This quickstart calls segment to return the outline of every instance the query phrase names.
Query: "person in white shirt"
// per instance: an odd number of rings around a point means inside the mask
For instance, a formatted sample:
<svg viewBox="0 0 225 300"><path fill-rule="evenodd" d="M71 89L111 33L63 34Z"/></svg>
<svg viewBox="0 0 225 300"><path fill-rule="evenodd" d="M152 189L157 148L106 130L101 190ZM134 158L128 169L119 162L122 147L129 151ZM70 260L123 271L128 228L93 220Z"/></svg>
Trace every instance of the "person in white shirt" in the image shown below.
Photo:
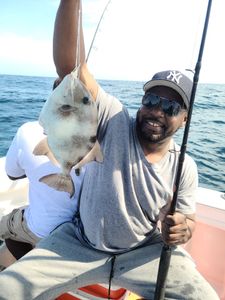
<svg viewBox="0 0 225 300"><path fill-rule="evenodd" d="M10 179L14 180L27 177L29 181L29 205L15 209L10 213L2 217L0 221L0 239L7 241L0 251L0 265L6 267L19 258L20 247L26 245L32 249L39 240L47 236L54 229L59 225L72 219L77 208L77 200L79 193L85 170L82 168L80 175L76 175L74 170L70 171L74 183L75 193L71 198L69 193L56 190L39 181L40 178L48 174L60 172L60 168L50 162L47 156L35 156L32 151L38 143L45 137L43 133L43 128L39 125L38 121L24 123L18 130L10 146L6 156L5 170ZM13 246L15 244L17 249Z"/></svg>

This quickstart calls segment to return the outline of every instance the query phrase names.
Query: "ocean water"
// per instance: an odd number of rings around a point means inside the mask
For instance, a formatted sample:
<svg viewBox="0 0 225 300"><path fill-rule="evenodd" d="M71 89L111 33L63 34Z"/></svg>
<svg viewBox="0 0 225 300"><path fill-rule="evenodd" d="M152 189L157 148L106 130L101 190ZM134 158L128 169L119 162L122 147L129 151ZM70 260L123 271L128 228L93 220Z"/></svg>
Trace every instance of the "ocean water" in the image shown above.
<svg viewBox="0 0 225 300"><path fill-rule="evenodd" d="M199 84L197 89L187 147L187 153L191 155L196 162L198 167L200 186L224 192L225 190L225 85L219 84ZM18 127L25 122L37 119L43 105L51 91L54 80L55 78L5 75L0 75L0 158L5 155L12 139L15 134ZM140 105L141 98L143 94L142 88L143 82L125 81L113 81L99 80L99 82L105 90L119 98L127 107L131 115L135 116L136 112ZM182 140L183 132L182 130L175 135L175 140L180 144Z"/></svg>

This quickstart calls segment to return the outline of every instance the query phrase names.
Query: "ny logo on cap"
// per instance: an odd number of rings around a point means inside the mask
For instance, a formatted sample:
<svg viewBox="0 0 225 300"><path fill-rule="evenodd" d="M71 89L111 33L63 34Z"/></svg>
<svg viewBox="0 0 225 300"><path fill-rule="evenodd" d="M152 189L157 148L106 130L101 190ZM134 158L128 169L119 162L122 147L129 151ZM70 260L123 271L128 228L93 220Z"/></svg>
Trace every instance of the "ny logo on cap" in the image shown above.
<svg viewBox="0 0 225 300"><path fill-rule="evenodd" d="M181 78L182 78L182 74L180 72L176 71L170 71L169 75L167 76L167 80L168 79L177 83L178 85Z"/></svg>

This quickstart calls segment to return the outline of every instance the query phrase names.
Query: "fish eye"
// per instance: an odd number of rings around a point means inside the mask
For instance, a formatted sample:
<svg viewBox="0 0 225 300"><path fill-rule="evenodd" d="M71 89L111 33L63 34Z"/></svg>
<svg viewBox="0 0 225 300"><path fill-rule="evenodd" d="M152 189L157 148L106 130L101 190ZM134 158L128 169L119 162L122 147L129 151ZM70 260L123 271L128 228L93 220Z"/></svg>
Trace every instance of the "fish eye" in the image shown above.
<svg viewBox="0 0 225 300"><path fill-rule="evenodd" d="M89 102L89 98L85 96L84 98L83 96L82 102L83 100L83 104L88 104Z"/></svg>
<svg viewBox="0 0 225 300"><path fill-rule="evenodd" d="M60 108L61 111L66 111L71 110L72 107L69 105L62 105Z"/></svg>

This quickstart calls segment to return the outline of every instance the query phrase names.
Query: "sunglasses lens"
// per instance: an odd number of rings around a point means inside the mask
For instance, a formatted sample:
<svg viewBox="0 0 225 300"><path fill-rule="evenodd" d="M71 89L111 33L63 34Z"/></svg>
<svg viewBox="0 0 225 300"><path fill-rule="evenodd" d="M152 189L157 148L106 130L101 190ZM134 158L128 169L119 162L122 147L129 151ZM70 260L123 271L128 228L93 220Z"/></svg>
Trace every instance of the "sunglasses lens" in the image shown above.
<svg viewBox="0 0 225 300"><path fill-rule="evenodd" d="M176 116L180 113L181 109L181 105L177 102L174 100L169 100L163 97L161 97L157 95L149 93L148 93L144 95L142 100L142 104L150 108L152 108L160 105L163 112L167 114L169 116Z"/></svg>
<svg viewBox="0 0 225 300"><path fill-rule="evenodd" d="M180 113L181 109L181 105L179 103L175 102L173 106L173 113L172 111L171 116L176 116Z"/></svg>
<svg viewBox="0 0 225 300"><path fill-rule="evenodd" d="M168 115L171 116L176 116L180 113L181 109L181 105L178 103L174 101L173 102L173 103L169 109L168 111Z"/></svg>
<svg viewBox="0 0 225 300"><path fill-rule="evenodd" d="M153 106L159 105L160 101L160 97L154 94L149 93L148 95L148 93L144 95L142 100L142 104L148 107L155 107Z"/></svg>
<svg viewBox="0 0 225 300"><path fill-rule="evenodd" d="M162 99L161 101L161 105L162 109L164 112L165 113L169 116L175 116L179 114L181 110L181 107L179 103L173 100L172 101L167 99Z"/></svg>

